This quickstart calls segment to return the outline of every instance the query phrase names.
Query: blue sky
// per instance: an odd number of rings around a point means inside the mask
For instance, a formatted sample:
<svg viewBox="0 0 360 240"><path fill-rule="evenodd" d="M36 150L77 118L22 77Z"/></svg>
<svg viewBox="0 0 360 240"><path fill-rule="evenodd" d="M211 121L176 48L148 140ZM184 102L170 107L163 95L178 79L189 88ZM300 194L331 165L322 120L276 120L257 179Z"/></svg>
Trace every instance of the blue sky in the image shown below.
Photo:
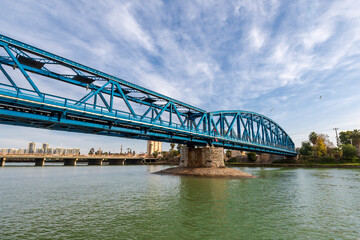
<svg viewBox="0 0 360 240"><path fill-rule="evenodd" d="M327 0L282 1L278 0L260 1L93 1L48 1L2 0L0 11L0 33L111 74L129 81L207 110L248 110L264 114L278 123L287 131L298 147L311 131L328 134L335 143L334 126L342 130L360 129L360 0L331 1ZM121 145L145 152L145 142L118 138L60 132L1 125L0 130L0 147L25 147L28 141L47 142L54 146L79 147L85 152L92 147L100 147L105 150L119 151ZM53 90L51 86L43 84L39 90L49 91Z"/></svg>

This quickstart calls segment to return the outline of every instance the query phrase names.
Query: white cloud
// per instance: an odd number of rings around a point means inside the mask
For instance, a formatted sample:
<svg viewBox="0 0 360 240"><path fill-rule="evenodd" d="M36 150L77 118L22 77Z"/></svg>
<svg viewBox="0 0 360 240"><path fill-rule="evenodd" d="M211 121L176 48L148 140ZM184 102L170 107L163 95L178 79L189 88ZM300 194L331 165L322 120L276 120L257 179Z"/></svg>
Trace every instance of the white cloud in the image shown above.
<svg viewBox="0 0 360 240"><path fill-rule="evenodd" d="M151 52L155 52L155 48L152 39L139 24L131 12L132 6L129 2L124 4L120 4L115 6L108 14L106 18L108 23L108 26L114 34L116 39L125 38L129 43L133 42L137 42L141 46Z"/></svg>

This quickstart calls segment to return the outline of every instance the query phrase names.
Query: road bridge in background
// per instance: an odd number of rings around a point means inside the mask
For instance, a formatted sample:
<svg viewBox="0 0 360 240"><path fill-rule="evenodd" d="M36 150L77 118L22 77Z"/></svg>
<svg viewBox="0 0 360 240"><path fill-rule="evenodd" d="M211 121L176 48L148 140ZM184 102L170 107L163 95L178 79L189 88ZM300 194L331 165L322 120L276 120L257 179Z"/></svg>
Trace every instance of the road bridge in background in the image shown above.
<svg viewBox="0 0 360 240"><path fill-rule="evenodd" d="M8 162L17 163L34 162L36 166L43 166L47 163L58 163L62 162L66 166L75 166L79 162L83 163L86 162L90 165L96 165L101 166L105 161L110 165L122 165L143 164L150 163L155 159L151 158L132 156L99 156L95 155L83 156L65 156L43 155L2 155L0 158L0 166L5 166L5 163Z"/></svg>
<svg viewBox="0 0 360 240"><path fill-rule="evenodd" d="M4 80L0 84L0 123L14 125L65 131L84 133L185 144L189 146L210 146L249 151L282 155L291 157L297 155L294 143L288 134L276 122L265 116L254 112L237 110L233 111L222 111L210 112L153 91L116 77L86 66L0 34L0 80Z"/></svg>

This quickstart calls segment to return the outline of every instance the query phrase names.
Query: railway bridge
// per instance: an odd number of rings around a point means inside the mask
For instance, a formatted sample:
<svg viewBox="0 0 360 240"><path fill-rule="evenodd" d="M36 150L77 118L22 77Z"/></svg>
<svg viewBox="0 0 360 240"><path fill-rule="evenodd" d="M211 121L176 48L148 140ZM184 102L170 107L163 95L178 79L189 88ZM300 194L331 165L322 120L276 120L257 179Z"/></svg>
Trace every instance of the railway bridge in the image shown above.
<svg viewBox="0 0 360 240"><path fill-rule="evenodd" d="M101 135L168 142L184 144L188 146L187 153L191 154L193 148L204 148L212 149L217 147L281 155L292 157L297 155L294 143L284 129L271 119L255 112L239 110L210 112L137 85L127 81L19 41L0 34L0 124L4 124Z"/></svg>

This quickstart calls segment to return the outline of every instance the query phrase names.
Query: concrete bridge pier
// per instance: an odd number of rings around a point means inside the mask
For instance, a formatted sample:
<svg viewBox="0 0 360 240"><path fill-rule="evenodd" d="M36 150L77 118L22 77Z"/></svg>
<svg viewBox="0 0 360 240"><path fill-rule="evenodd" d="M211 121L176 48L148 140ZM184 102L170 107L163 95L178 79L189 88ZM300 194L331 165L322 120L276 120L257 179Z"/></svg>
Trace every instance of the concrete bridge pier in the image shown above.
<svg viewBox="0 0 360 240"><path fill-rule="evenodd" d="M44 166L44 165L46 158L37 158L33 159L35 160L35 166Z"/></svg>
<svg viewBox="0 0 360 240"><path fill-rule="evenodd" d="M109 165L124 165L124 162L127 160L125 159L108 159Z"/></svg>
<svg viewBox="0 0 360 240"><path fill-rule="evenodd" d="M1 157L0 164L1 167L5 166L5 163L6 159L4 156L2 159Z"/></svg>
<svg viewBox="0 0 360 240"><path fill-rule="evenodd" d="M105 159L99 159L101 158L97 159L88 159L88 165L95 165L102 166L102 164L104 160Z"/></svg>
<svg viewBox="0 0 360 240"><path fill-rule="evenodd" d="M76 166L76 162L78 161L78 158L72 158L70 159L64 159L64 166Z"/></svg>
<svg viewBox="0 0 360 240"><path fill-rule="evenodd" d="M180 151L180 162L179 166L182 167L190 167L197 168L201 167L214 168L220 168L225 167L224 158L224 150L222 147L206 146L204 147L182 147Z"/></svg>

